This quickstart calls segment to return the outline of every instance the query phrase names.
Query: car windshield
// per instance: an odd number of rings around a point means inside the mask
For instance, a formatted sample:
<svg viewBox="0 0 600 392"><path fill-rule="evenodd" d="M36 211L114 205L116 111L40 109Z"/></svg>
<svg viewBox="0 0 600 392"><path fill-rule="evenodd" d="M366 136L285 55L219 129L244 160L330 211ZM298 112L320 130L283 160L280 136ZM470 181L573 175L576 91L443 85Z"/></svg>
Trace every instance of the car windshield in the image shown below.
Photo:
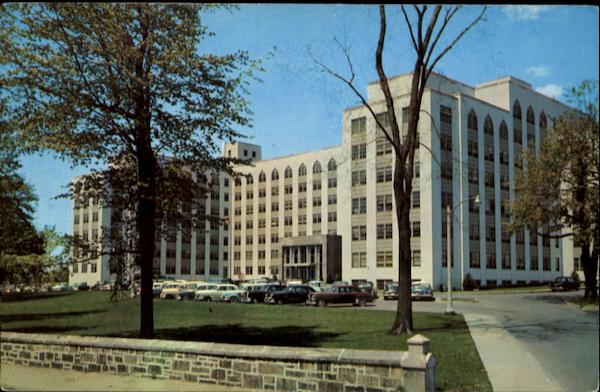
<svg viewBox="0 0 600 392"><path fill-rule="evenodd" d="M386 289L389 290L395 290L399 288L398 284L394 283L390 283L392 284L388 284Z"/></svg>

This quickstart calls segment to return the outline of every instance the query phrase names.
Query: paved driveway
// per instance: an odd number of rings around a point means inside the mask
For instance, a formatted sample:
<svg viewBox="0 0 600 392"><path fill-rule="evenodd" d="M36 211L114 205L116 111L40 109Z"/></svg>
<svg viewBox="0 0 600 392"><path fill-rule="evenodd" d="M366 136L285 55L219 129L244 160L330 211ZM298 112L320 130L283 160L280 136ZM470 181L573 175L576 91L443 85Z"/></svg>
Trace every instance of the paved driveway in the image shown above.
<svg viewBox="0 0 600 392"><path fill-rule="evenodd" d="M501 294L479 293L455 293L454 307L456 312L464 314L472 331L477 327L481 333L479 342L475 339L495 390L504 390L501 378L494 382L493 377L504 377L515 385L519 385L518 375L504 370L514 367L523 378L538 381L535 390L556 391L590 391L598 389L599 364L598 311L585 311L574 305L565 303L567 298L581 296L584 292L554 293L548 291L543 293ZM446 308L445 294L436 294L436 302L413 302L413 310L418 311L443 312ZM396 301L384 301L380 299L371 309L395 310ZM520 349L525 355L514 362L508 362L510 352ZM540 374L535 374L534 368L540 368ZM508 355L503 357L502 350Z"/></svg>

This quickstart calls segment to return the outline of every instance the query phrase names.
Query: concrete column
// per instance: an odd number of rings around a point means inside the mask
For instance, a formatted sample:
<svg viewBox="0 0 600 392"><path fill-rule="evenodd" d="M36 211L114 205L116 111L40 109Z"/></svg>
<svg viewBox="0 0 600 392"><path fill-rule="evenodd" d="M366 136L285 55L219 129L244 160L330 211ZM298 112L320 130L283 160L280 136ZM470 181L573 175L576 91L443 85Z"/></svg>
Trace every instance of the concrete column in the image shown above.
<svg viewBox="0 0 600 392"><path fill-rule="evenodd" d="M417 390L431 392L435 392L435 372L436 360L429 351L430 339L418 334L407 340L408 346L408 351L401 357L401 365L406 371L406 376L403 387L409 391Z"/></svg>

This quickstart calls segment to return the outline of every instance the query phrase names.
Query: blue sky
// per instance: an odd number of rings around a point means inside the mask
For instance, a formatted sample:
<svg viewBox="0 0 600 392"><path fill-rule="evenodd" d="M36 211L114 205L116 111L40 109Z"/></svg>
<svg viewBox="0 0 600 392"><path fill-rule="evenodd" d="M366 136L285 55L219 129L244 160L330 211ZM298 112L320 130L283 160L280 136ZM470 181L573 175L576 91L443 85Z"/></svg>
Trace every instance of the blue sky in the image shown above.
<svg viewBox="0 0 600 392"><path fill-rule="evenodd" d="M348 76L346 60L333 38L348 46L356 75L356 84L364 95L367 83L375 81L374 56L379 29L379 15L377 6L363 5L291 5L243 4L236 10L218 10L203 15L202 20L215 35L201 43L201 51L223 54L240 49L247 50L253 58L263 58L266 72L261 75L262 83L252 83L249 99L253 113L253 128L242 129L251 142L262 145L264 159L328 147L341 143L341 118L343 109L357 104L358 100L349 89L338 80L322 72L311 60L309 52L325 64ZM436 71L467 84L472 85L510 75L523 79L540 91L564 101L566 90L585 79L598 79L599 69L598 8L589 6L488 6L486 19L473 28L438 65ZM35 223L40 228L46 225L55 225L60 232L69 233L71 219L70 200L54 200L73 176L86 173L88 169L80 167L74 168L49 154L39 156L23 157L21 173L34 188L39 199ZM388 35L384 57L384 65L389 76L410 71L414 57L400 8L388 5ZM446 37L453 37L481 11L480 6L467 6L462 8L447 29Z"/></svg>

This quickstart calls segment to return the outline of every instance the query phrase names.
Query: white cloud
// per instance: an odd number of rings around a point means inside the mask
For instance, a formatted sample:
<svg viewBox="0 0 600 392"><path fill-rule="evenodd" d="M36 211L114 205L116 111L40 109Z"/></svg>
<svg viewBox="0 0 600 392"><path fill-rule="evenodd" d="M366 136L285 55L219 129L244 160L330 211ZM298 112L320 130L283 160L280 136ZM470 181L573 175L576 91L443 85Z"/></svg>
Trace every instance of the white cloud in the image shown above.
<svg viewBox="0 0 600 392"><path fill-rule="evenodd" d="M528 68L525 72L535 77L545 77L550 75L551 71L549 67L544 65L539 65L541 66L533 66Z"/></svg>
<svg viewBox="0 0 600 392"><path fill-rule="evenodd" d="M549 84L544 86L536 88L536 91L540 93L553 98L557 98L562 95L564 89L560 86L555 84Z"/></svg>
<svg viewBox="0 0 600 392"><path fill-rule="evenodd" d="M539 18L542 13L547 11L551 9L551 6L523 5L507 5L502 8L504 13L511 19L519 21L519 20L526 21L535 20Z"/></svg>

